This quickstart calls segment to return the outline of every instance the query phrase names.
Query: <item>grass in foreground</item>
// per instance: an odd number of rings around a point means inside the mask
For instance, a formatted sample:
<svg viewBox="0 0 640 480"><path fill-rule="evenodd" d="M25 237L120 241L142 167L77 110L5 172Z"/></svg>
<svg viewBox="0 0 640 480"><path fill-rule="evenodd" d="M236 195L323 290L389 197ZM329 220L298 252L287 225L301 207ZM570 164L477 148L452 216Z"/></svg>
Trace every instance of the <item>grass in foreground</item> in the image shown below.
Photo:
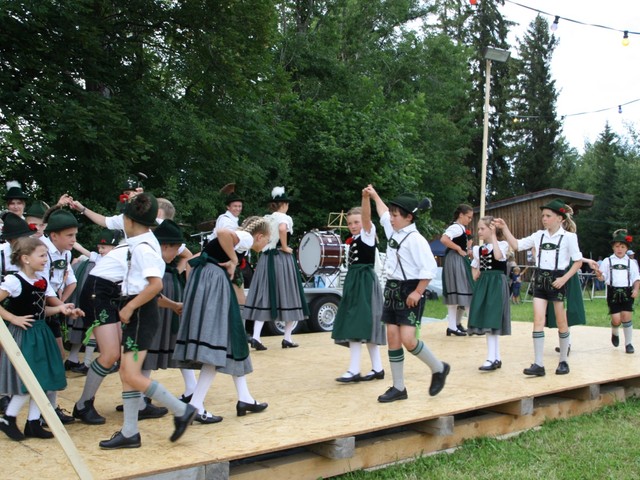
<svg viewBox="0 0 640 480"><path fill-rule="evenodd" d="M536 479L555 480L600 479L640 479L640 434L640 399L633 398L624 403L604 408L594 413L568 419L548 422L541 427L504 440L485 438L468 441L451 454L444 453L421 458L414 461L369 472L359 471L336 477L343 480L437 479L458 480Z"/></svg>

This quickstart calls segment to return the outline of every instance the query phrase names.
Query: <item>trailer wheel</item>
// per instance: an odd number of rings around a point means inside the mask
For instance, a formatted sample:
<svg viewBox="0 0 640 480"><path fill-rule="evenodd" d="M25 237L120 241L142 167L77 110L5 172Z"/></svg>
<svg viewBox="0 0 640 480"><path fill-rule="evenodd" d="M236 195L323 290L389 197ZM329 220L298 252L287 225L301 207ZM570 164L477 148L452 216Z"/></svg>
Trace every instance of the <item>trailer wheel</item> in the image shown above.
<svg viewBox="0 0 640 480"><path fill-rule="evenodd" d="M332 331L341 298L335 295L322 295L312 300L310 307L310 316L307 322L311 331L322 332L327 332Z"/></svg>

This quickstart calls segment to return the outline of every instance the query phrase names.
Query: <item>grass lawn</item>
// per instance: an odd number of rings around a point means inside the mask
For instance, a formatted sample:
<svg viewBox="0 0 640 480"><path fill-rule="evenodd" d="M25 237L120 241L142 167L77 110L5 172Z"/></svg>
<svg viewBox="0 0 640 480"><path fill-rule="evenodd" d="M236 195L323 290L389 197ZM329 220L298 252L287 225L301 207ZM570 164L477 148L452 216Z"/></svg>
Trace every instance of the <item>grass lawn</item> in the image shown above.
<svg viewBox="0 0 640 480"><path fill-rule="evenodd" d="M440 479L454 480L543 479L547 480L608 479L635 479L640 478L640 404L640 399L634 398L590 414L563 420L550 421L540 427L503 440L488 438L470 440L451 453L436 454L370 472L359 471L337 477L343 480ZM608 309L605 299L589 300L587 296L584 301L587 320L587 325L605 327L609 325ZM512 305L512 321L532 321L532 303ZM425 316L436 318L445 318L446 309L441 300L428 302L425 311Z"/></svg>
<svg viewBox="0 0 640 480"><path fill-rule="evenodd" d="M398 479L497 480L502 479L519 480L542 479L546 480L611 479L636 479L640 477L640 437L637 433L640 428L640 399L635 398L600 410L594 413L563 420L550 421L540 427L503 440L484 438L467 441L452 453L443 453L420 458L413 461L369 472L357 471L337 477L343 480L385 480Z"/></svg>

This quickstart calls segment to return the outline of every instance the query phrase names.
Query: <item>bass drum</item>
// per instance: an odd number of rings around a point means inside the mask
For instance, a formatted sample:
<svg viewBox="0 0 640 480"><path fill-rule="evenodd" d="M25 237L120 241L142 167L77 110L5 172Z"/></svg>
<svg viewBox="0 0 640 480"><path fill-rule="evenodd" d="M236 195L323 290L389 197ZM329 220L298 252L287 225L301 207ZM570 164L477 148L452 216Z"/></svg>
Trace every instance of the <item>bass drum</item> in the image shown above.
<svg viewBox="0 0 640 480"><path fill-rule="evenodd" d="M328 232L314 230L305 234L300 243L298 250L298 261L301 271L307 276L312 276L316 274L331 274L336 272L340 267L343 255L343 247L339 236L332 232Z"/></svg>

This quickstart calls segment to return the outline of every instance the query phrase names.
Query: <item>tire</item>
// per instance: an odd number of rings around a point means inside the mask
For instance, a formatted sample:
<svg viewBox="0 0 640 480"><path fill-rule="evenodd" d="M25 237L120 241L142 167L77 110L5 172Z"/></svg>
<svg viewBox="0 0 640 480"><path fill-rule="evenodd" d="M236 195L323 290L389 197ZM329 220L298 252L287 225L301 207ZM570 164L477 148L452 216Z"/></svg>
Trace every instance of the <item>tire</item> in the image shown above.
<svg viewBox="0 0 640 480"><path fill-rule="evenodd" d="M328 332L332 331L340 301L339 297L335 295L321 295L320 297L314 298L310 304L310 316L307 322L311 331L318 332Z"/></svg>
<svg viewBox="0 0 640 480"><path fill-rule="evenodd" d="M277 321L265 322L263 329L270 335L283 336L285 327L285 322L279 320ZM295 334L300 333L303 328L304 322L297 322L296 320L292 333Z"/></svg>

